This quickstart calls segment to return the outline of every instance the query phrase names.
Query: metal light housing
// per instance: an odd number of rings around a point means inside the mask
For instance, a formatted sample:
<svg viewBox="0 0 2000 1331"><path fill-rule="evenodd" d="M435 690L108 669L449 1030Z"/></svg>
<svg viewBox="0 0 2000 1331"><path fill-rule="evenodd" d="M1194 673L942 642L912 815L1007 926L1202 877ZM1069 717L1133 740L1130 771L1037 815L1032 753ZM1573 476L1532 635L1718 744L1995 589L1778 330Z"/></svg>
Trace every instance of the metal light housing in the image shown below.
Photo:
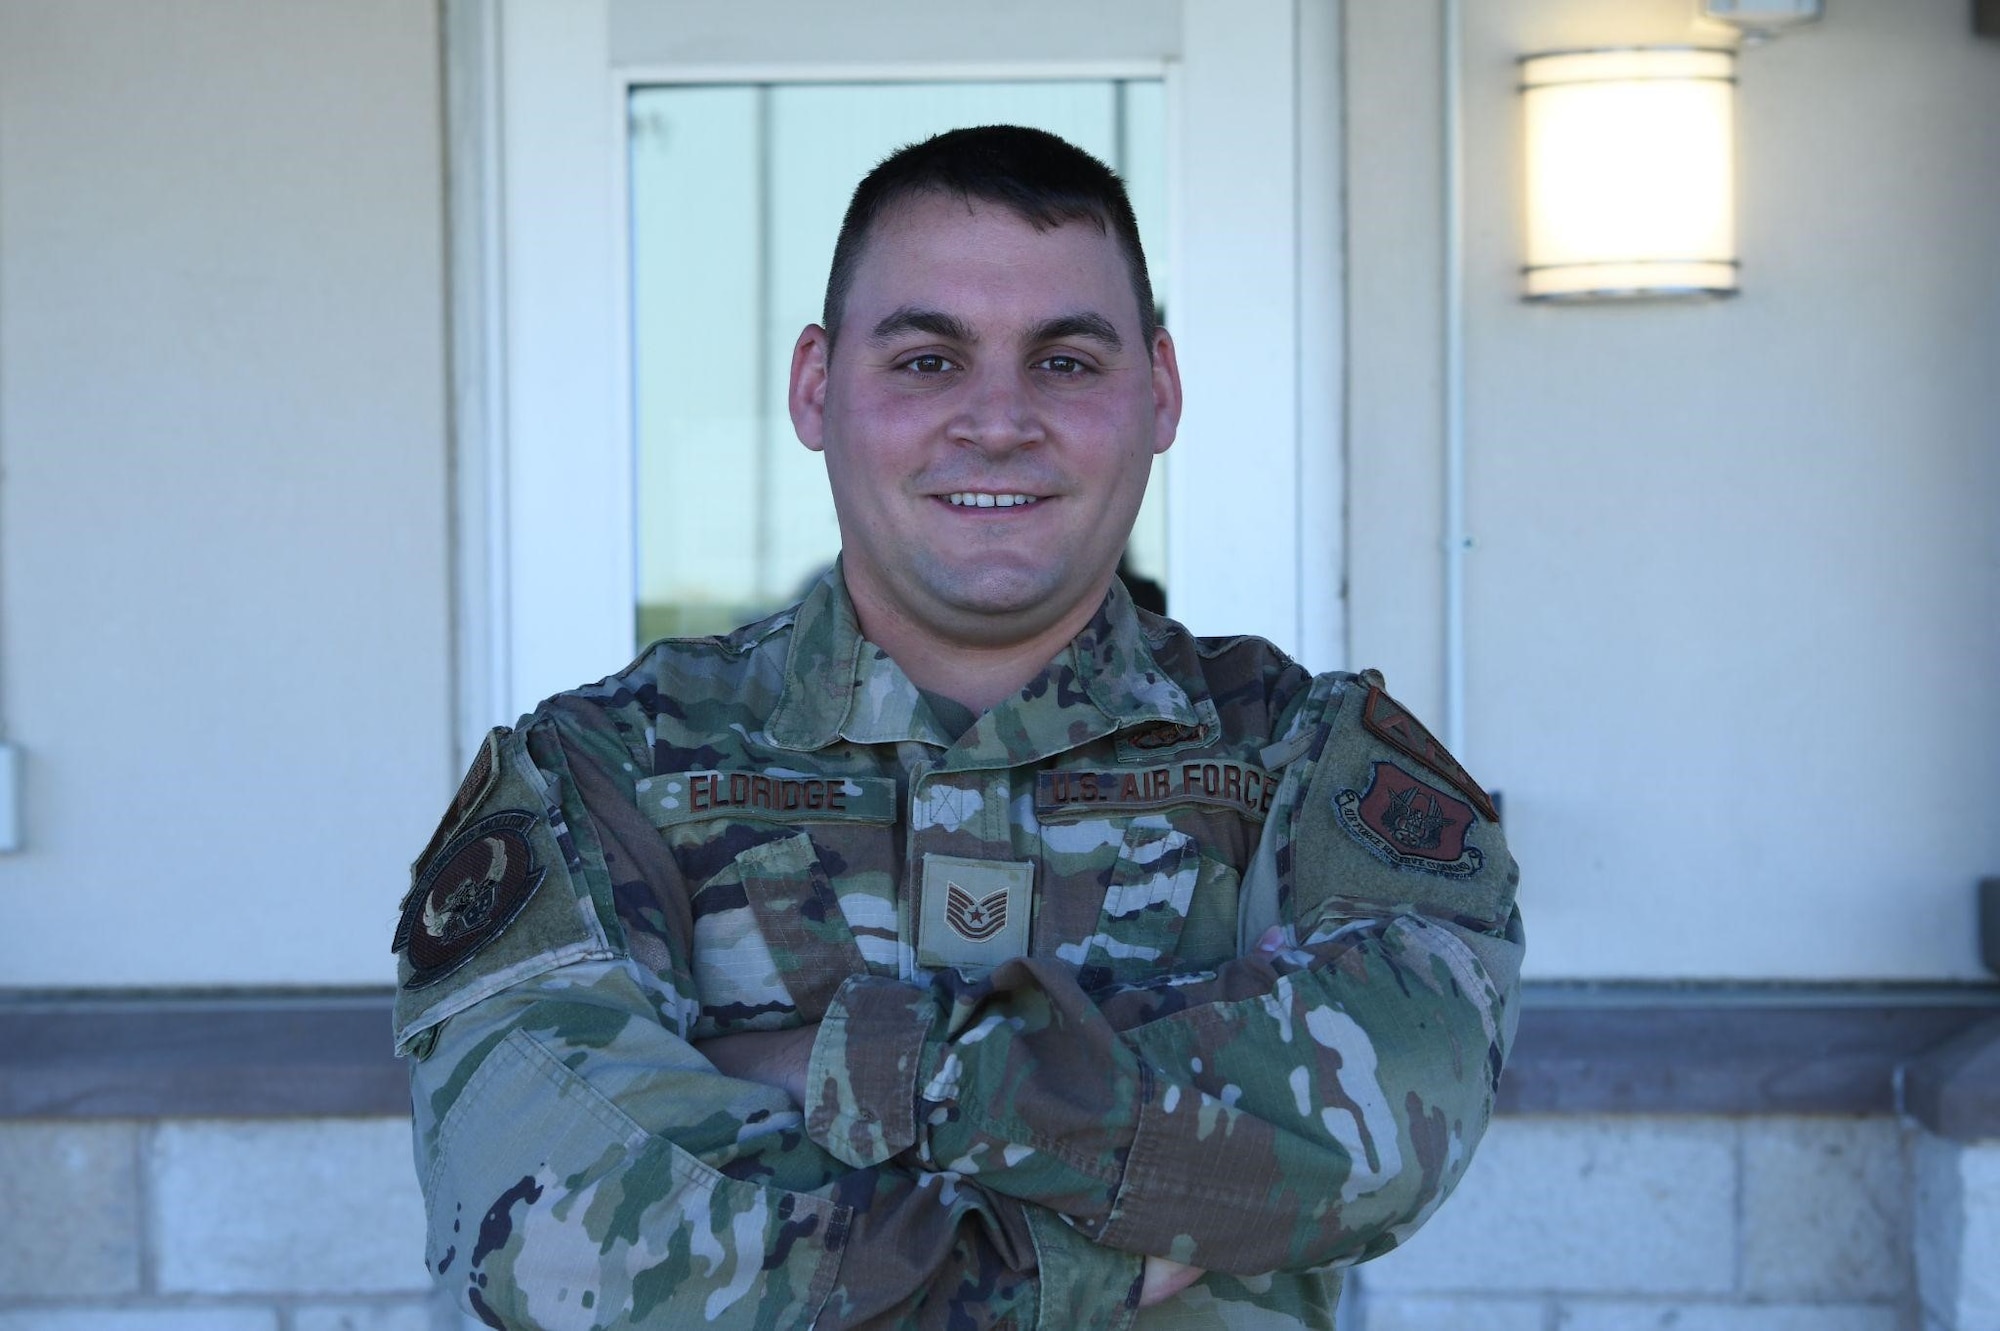
<svg viewBox="0 0 2000 1331"><path fill-rule="evenodd" d="M1521 59L1526 138L1527 230L1523 297L1540 301L1730 295L1738 290L1734 195L1734 52L1690 47L1632 47L1550 52Z"/></svg>

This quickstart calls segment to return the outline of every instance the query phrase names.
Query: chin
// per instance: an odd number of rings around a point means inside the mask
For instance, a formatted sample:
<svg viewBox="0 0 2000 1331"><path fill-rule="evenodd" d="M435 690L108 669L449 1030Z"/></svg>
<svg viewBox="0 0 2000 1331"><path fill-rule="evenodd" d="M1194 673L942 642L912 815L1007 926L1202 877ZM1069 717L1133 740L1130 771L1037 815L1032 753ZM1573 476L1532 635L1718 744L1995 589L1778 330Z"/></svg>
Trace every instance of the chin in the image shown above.
<svg viewBox="0 0 2000 1331"><path fill-rule="evenodd" d="M929 590L940 601L964 613L981 616L1017 618L1024 616L1033 618L1044 612L1052 619L1060 616L1062 610L1053 604L1060 599L1062 579L1054 572L1028 573L1024 571L1002 573L986 568L959 578L933 580Z"/></svg>

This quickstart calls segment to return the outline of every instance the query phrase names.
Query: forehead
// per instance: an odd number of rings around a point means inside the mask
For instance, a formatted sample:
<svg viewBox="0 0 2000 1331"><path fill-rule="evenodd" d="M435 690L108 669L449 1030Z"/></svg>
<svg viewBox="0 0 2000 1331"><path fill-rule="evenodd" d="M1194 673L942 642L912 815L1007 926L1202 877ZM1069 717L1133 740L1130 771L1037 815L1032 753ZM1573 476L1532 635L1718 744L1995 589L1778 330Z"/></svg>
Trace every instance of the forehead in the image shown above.
<svg viewBox="0 0 2000 1331"><path fill-rule="evenodd" d="M915 303L960 313L959 305L1028 307L1037 318L1054 312L1094 311L1122 326L1135 325L1138 313L1125 258L1115 238L1094 220L1082 219L1043 229L1002 205L928 193L896 203L875 220L856 266L843 323L854 324L865 309L880 312Z"/></svg>

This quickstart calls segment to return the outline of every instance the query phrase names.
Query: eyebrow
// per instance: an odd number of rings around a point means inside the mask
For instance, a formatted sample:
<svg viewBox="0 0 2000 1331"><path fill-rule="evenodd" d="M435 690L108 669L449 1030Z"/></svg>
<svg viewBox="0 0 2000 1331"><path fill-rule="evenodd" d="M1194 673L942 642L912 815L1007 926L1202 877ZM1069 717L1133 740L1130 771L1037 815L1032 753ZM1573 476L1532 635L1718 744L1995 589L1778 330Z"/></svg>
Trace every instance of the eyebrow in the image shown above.
<svg viewBox="0 0 2000 1331"><path fill-rule="evenodd" d="M951 341L968 344L978 341L967 324L955 316L938 310L906 305L895 310L875 325L870 334L871 341L884 341L906 332L922 332Z"/></svg>
<svg viewBox="0 0 2000 1331"><path fill-rule="evenodd" d="M944 311L907 305L893 311L874 326L870 333L871 340L881 342L909 332L920 332L967 345L975 344L980 340L964 321ZM1123 340L1110 320L1095 312L1083 311L1053 317L1035 326L1029 333L1030 342L1041 343L1075 337L1085 337L1097 340L1113 350L1123 350Z"/></svg>
<svg viewBox="0 0 2000 1331"><path fill-rule="evenodd" d="M1113 350L1123 350L1123 340L1112 323L1102 315L1092 312L1078 312L1055 317L1038 325L1031 331L1030 340L1039 343L1078 337L1095 339Z"/></svg>

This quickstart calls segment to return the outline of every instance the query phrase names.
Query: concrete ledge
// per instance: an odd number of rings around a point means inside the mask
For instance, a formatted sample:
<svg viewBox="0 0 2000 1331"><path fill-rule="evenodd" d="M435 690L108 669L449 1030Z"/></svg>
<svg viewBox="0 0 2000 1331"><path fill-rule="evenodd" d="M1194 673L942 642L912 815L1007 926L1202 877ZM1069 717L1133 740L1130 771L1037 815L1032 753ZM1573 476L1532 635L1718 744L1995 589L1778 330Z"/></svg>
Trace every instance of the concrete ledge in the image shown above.
<svg viewBox="0 0 2000 1331"><path fill-rule="evenodd" d="M1895 1083L1898 1067L1987 1019L2000 1017L2000 988L1946 987L1917 989L1765 987L1558 986L1533 987L1527 995L1517 1041L1500 1088L1499 1113L1881 1114L1897 1110Z"/></svg>
<svg viewBox="0 0 2000 1331"><path fill-rule="evenodd" d="M1539 985L1528 988L1517 1046L1502 1083L1499 1108L1504 1114L1642 1114L1887 1113L1897 1110L1896 1069L1913 1064L1911 1113L1935 1102L1941 1123L1989 1123L2000 1051L1946 1053L1939 1047L2000 1016L2000 987L1906 989ZM0 1118L381 1116L408 1113L407 1075L390 1050L390 994L378 991L328 995L236 994L209 997L0 994ZM1936 1048L1939 1062L1912 1063Z"/></svg>
<svg viewBox="0 0 2000 1331"><path fill-rule="evenodd" d="M2000 1138L2000 1017L1975 1026L1911 1060L1903 1070L1901 1109L1937 1136L1962 1143Z"/></svg>
<svg viewBox="0 0 2000 1331"><path fill-rule="evenodd" d="M389 997L372 993L330 996L235 995L208 999L137 997L0 999L0 1118L383 1116L409 1113L407 1073L391 1053Z"/></svg>

